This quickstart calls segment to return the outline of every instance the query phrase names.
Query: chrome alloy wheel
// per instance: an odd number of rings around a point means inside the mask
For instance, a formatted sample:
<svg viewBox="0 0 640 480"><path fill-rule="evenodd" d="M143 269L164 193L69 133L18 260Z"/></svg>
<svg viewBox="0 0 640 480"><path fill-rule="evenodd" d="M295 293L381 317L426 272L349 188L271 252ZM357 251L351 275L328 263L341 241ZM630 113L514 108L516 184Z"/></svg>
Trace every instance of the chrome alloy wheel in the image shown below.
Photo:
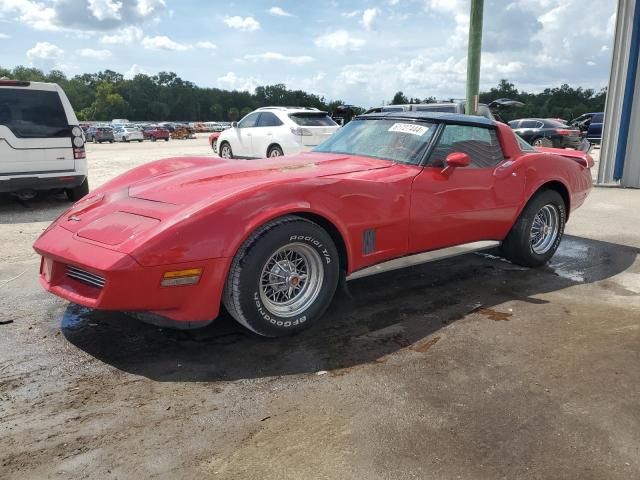
<svg viewBox="0 0 640 480"><path fill-rule="evenodd" d="M229 145L225 143L226 144L223 144L220 154L221 157L223 158L230 159L231 157L231 149Z"/></svg>
<svg viewBox="0 0 640 480"><path fill-rule="evenodd" d="M324 270L322 259L317 251L309 245L297 242L285 245L272 254L263 267L259 284L259 289L261 302L270 313L277 316L287 318L297 316L310 307L317 298L323 284Z"/></svg>
<svg viewBox="0 0 640 480"><path fill-rule="evenodd" d="M282 155L279 149L275 148L273 148L269 153L269 157L278 157Z"/></svg>
<svg viewBox="0 0 640 480"><path fill-rule="evenodd" d="M556 206L552 204L547 204L541 208L535 216L531 227L530 236L531 247L534 253L542 255L548 252L553 246L559 234L560 228L560 213Z"/></svg>

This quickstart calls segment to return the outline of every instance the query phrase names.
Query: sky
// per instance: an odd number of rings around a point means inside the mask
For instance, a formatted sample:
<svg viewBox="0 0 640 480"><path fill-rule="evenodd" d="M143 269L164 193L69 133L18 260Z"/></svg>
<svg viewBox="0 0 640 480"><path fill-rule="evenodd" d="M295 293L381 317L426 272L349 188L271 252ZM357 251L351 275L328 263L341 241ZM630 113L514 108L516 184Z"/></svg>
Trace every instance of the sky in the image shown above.
<svg viewBox="0 0 640 480"><path fill-rule="evenodd" d="M61 70L69 76L112 68L129 78L138 73L154 74L160 71L172 71L200 86L253 91L256 86L279 83L359 106L376 106L400 90L410 97L463 98L465 93L467 36L469 21L469 0L250 0L239 1L153 0L0 0L0 66L7 68L22 65ZM501 78L508 78L517 88L535 92L564 84L600 89L608 82L617 1L613 0L485 0L481 74L481 90L495 86Z"/></svg>

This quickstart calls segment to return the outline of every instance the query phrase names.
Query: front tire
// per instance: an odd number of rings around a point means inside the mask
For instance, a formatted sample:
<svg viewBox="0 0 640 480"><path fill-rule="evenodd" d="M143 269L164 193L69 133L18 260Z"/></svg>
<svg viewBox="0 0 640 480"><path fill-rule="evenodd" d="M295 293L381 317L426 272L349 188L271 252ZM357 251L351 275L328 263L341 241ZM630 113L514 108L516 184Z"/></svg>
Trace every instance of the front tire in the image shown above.
<svg viewBox="0 0 640 480"><path fill-rule="evenodd" d="M233 159L233 153L231 148L228 142L223 142L220 147L220 151L219 155L221 158L232 159Z"/></svg>
<svg viewBox="0 0 640 480"><path fill-rule="evenodd" d="M85 196L89 193L89 189L88 178L84 178L86 179L78 186L70 189L65 189L65 192L69 200L75 202L79 200Z"/></svg>
<svg viewBox="0 0 640 480"><path fill-rule="evenodd" d="M529 202L521 214L502 245L502 253L504 257L513 263L528 267L538 267L547 263L555 253L563 236L566 219L566 206L562 197L559 193L553 190L544 190L537 193Z"/></svg>
<svg viewBox="0 0 640 480"><path fill-rule="evenodd" d="M318 225L301 217L287 216L268 223L257 230L245 241L234 258L228 276L222 301L230 314L242 325L259 335L270 337L278 337L296 333L308 327L318 320L329 306L338 284L340 270L338 253L330 235Z"/></svg>

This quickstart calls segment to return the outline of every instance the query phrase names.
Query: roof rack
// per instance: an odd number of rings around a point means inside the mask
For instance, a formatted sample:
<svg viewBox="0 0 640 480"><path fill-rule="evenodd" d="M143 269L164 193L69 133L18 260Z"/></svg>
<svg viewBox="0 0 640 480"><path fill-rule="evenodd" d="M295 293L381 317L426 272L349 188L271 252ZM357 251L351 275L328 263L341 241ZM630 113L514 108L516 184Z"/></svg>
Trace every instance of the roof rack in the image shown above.
<svg viewBox="0 0 640 480"><path fill-rule="evenodd" d="M266 107L261 107L255 110L257 111L272 110L287 110L291 109L300 110L319 111L319 109L312 107L289 106L268 106Z"/></svg>

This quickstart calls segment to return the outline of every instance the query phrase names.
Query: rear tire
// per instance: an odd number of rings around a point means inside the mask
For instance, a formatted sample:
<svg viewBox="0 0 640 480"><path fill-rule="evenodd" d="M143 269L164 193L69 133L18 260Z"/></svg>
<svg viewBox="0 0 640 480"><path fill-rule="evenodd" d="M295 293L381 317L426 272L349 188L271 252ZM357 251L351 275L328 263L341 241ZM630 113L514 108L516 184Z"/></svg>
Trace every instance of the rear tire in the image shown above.
<svg viewBox="0 0 640 480"><path fill-rule="evenodd" d="M89 193L89 189L88 178L84 178L86 179L78 186L70 189L65 189L65 192L69 200L75 202L79 200L85 196Z"/></svg>
<svg viewBox="0 0 640 480"><path fill-rule="evenodd" d="M320 318L329 306L338 284L340 270L338 253L330 235L318 225L301 217L287 216L272 221L256 230L242 245L234 258L228 276L222 301L231 315L241 324L258 335L276 337L294 334L308 327Z"/></svg>
<svg viewBox="0 0 640 480"><path fill-rule="evenodd" d="M547 263L555 253L559 245L563 235L566 219L566 206L562 197L559 193L553 190L541 190L531 199L522 212L501 247L502 255L511 262L525 267L538 267Z"/></svg>
<svg viewBox="0 0 640 480"><path fill-rule="evenodd" d="M213 152L216 153L217 151L217 139L214 139L211 143L211 147Z"/></svg>
<svg viewBox="0 0 640 480"><path fill-rule="evenodd" d="M167 142L169 141L169 138L164 138L164 141Z"/></svg>
<svg viewBox="0 0 640 480"><path fill-rule="evenodd" d="M544 137L539 137L535 139L534 139L531 144L536 147L552 147L553 145L552 141Z"/></svg>
<svg viewBox="0 0 640 480"><path fill-rule="evenodd" d="M267 157L274 157L283 156L283 152L281 147L278 145L273 145L268 149L267 153Z"/></svg>

